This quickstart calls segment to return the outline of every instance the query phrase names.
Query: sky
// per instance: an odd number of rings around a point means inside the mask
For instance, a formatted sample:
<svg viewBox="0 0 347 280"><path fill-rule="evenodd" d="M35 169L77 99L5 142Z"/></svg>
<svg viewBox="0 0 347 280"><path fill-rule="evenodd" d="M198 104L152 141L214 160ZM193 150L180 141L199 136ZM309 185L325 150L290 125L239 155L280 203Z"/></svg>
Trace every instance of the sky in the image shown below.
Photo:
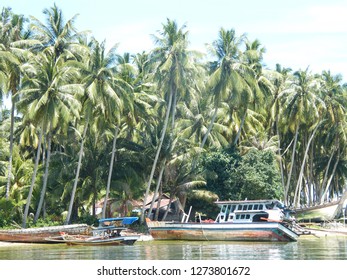
<svg viewBox="0 0 347 280"><path fill-rule="evenodd" d="M186 29L189 33L190 48L201 51L206 53L206 45L217 39L220 28L235 30L237 35L246 34L250 40L258 39L265 48L264 63L267 68L274 69L277 63L295 70L305 70L308 66L311 73L320 73L324 70L330 70L333 75L341 74L345 83L347 80L347 0L341 0L261 0L154 0L58 0L54 1L46 0L1 0L0 7L8 6L12 8L14 13L34 16L44 22L43 9L51 7L55 2L62 10L66 21L78 13L75 25L79 31L89 30L94 37L100 41L106 40L106 46L110 47L118 43L118 53L128 52L135 53L149 50L154 47L151 35L157 34L168 18L176 21L179 27L186 25Z"/></svg>

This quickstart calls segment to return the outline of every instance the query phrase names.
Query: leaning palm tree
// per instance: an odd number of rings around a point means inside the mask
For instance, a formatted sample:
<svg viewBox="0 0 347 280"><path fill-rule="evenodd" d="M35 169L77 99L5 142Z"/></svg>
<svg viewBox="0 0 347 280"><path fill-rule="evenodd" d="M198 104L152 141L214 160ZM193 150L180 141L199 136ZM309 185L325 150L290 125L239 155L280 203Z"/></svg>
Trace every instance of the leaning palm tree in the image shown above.
<svg viewBox="0 0 347 280"><path fill-rule="evenodd" d="M115 76L116 70L116 62L117 56L115 47L106 53L105 48L105 42L100 43L93 38L90 44L90 54L85 63L76 64L83 77L82 82L85 89L85 94L83 98L83 114L85 120L76 174L72 191L67 217L65 222L67 225L70 221L80 172L85 138L88 127L90 123L96 116L95 114L100 114L107 121L111 123L116 123L114 130L114 138L112 147L110 170L107 185L106 197L108 196L110 186L113 167L116 144L117 137L119 130L119 123L123 107L124 101L121 97L124 96L124 92L127 87L127 83ZM102 212L105 214L106 209ZM132 102L125 102L128 104Z"/></svg>
<svg viewBox="0 0 347 280"><path fill-rule="evenodd" d="M166 24L163 24L163 30L159 35L161 36L154 36L155 43L158 47L154 49L152 54L153 60L156 63L157 67L155 78L158 84L158 91L162 93L166 102L166 111L164 119L163 126L151 171L148 181L144 198L141 217L141 221L144 221L144 211L147 198L152 182L152 181L164 140L168 128L170 117L171 115L171 129L173 129L175 124L176 105L180 98L180 96L189 92L190 83L193 81L194 74L196 69L193 67L190 53L187 48L188 46L188 39L187 41L188 32L184 31L185 26L178 28L177 23L169 19L168 18Z"/></svg>

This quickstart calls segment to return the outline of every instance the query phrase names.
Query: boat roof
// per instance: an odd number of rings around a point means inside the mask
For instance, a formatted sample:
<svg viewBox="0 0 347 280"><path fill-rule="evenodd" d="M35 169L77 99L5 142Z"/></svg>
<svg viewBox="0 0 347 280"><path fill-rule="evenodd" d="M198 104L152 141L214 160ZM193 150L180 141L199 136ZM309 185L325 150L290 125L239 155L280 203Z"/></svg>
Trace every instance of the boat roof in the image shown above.
<svg viewBox="0 0 347 280"><path fill-rule="evenodd" d="M219 205L232 204L247 204L264 203L278 203L282 204L279 200L273 199L268 199L266 200L243 200L235 201L237 200L221 201L216 201L215 203Z"/></svg>
<svg viewBox="0 0 347 280"><path fill-rule="evenodd" d="M136 217L118 217L114 218L111 218L99 219L99 223L107 222L122 221L122 224L126 225L131 224L138 220L140 218Z"/></svg>

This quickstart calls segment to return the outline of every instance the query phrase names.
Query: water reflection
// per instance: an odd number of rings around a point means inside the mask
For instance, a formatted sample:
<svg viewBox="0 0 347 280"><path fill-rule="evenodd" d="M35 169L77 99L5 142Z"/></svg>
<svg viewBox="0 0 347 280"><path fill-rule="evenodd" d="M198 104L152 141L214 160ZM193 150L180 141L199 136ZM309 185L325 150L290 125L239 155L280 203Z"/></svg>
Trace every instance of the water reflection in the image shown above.
<svg viewBox="0 0 347 280"><path fill-rule="evenodd" d="M138 242L133 246L99 247L68 246L64 244L44 245L22 245L0 246L0 259L17 260L33 259L31 260L62 259L77 259L84 260L88 259L103 260L213 260L291 260L289 259L300 260L338 259L347 260L347 237L337 237L319 238L311 237L309 238L301 238L298 242L286 243L268 243L246 242L186 242L182 241L178 242L157 241L147 242Z"/></svg>

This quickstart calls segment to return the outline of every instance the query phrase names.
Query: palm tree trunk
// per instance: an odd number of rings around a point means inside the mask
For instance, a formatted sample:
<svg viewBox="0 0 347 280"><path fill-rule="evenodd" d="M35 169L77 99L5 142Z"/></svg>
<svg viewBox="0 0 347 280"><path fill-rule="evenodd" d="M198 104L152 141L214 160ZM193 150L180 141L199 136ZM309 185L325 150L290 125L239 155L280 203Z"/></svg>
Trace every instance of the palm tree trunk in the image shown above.
<svg viewBox="0 0 347 280"><path fill-rule="evenodd" d="M176 88L175 93L173 96L172 114L172 129L174 129L175 123L176 108L177 102L177 90Z"/></svg>
<svg viewBox="0 0 347 280"><path fill-rule="evenodd" d="M323 204L325 195L326 195L328 191L332 180L334 176L339 162L340 154L341 153L338 153L337 160L335 162L332 172L328 181L324 190L324 191L321 196L320 203Z"/></svg>
<svg viewBox="0 0 347 280"><path fill-rule="evenodd" d="M213 125L217 115L218 109L218 107L215 107L214 113L212 117L211 121L205 134L200 145L200 149L202 149L204 146L210 133L212 130Z"/></svg>
<svg viewBox="0 0 347 280"><path fill-rule="evenodd" d="M107 202L110 191L110 187L113 169L114 162L115 158L116 144L119 128L118 124L115 129L114 137L113 142L111 158L109 171L107 183L106 192L103 206L102 213L102 218L105 218L106 212Z"/></svg>
<svg viewBox="0 0 347 280"><path fill-rule="evenodd" d="M304 156L301 167L299 175L295 192L294 201L294 205L299 206L300 198L300 194L302 185L302 181L304 170L304 168L306 164L306 160L310 146L310 144L319 126L319 124L317 124L307 144Z"/></svg>
<svg viewBox="0 0 347 280"><path fill-rule="evenodd" d="M34 170L32 176L31 183L28 195L26 204L23 218L22 225L23 228L26 228L27 217L28 217L31 199L32 198L32 194L36 178L38 167L40 157L42 138L43 134L43 130L41 129L39 137L39 141L38 144L36 157L35 162Z"/></svg>
<svg viewBox="0 0 347 280"><path fill-rule="evenodd" d="M95 217L96 217L96 210L97 194L97 181L98 180L94 179L94 183L93 186L94 184L93 195L93 203L92 208L93 206L92 212L92 216Z"/></svg>
<svg viewBox="0 0 347 280"><path fill-rule="evenodd" d="M235 139L233 143L235 145L236 145L240 137L241 131L244 124L247 113L247 108L242 118L242 120L238 131Z"/></svg>
<svg viewBox="0 0 347 280"><path fill-rule="evenodd" d="M335 151L334 150L331 154L331 155L327 164L324 176L323 181L321 185L321 189L325 189L327 183L329 170L330 169L330 165L333 158L334 154ZM323 197L322 195L321 197Z"/></svg>
<svg viewBox="0 0 347 280"><path fill-rule="evenodd" d="M43 182L43 186L41 192L40 200L38 206L34 219L34 224L37 221L40 215L41 211L45 196L48 179L49 168L51 152L52 131L52 124L50 124L50 127L48 135L47 155L46 161L45 172Z"/></svg>
<svg viewBox="0 0 347 280"><path fill-rule="evenodd" d="M87 124L86 122L82 137L80 149L79 153L79 157L77 169L72 192L69 207L67 217L65 223L65 224L69 224L73 208L74 200L78 182L82 159L83 154L84 144L86 134L88 126L88 122Z"/></svg>
<svg viewBox="0 0 347 280"><path fill-rule="evenodd" d="M165 221L166 218L170 209L173 199L174 195L172 193L170 196L169 203L165 212L162 220Z"/></svg>
<svg viewBox="0 0 347 280"><path fill-rule="evenodd" d="M285 189L284 174L282 159L281 150L281 144L279 131L278 126L278 115L276 115L275 122L274 124L276 128L276 134L278 138L278 147L277 151L279 159L279 163L281 174L281 180L284 193L285 193ZM284 197L284 201L286 205L287 204L286 197Z"/></svg>
<svg viewBox="0 0 347 280"><path fill-rule="evenodd" d="M7 200L9 199L11 182L12 172L13 151L13 145L14 123L14 119L15 107L13 98L12 97L11 114L11 118L10 123L11 121L10 128L10 141L9 154L8 173L6 189L6 194L5 196Z"/></svg>
<svg viewBox="0 0 347 280"><path fill-rule="evenodd" d="M214 123L215 120L217 115L218 109L218 107L215 107L215 108L211 121L205 134L200 145L200 149L199 153L200 155L200 151L203 149L208 137L212 130ZM192 171L194 171L195 170L198 158L198 157L194 159L193 158L192 167Z"/></svg>
<svg viewBox="0 0 347 280"><path fill-rule="evenodd" d="M159 156L166 132L168 124L170 112L171 110L173 95L173 89L171 85L171 87L169 101L164 123L164 127L163 127L161 136L160 140L155 157L152 167L145 194L143 203L141 216L140 221L142 222L144 221L145 211L145 207L150 188L154 174Z"/></svg>
<svg viewBox="0 0 347 280"><path fill-rule="evenodd" d="M162 196L163 194L162 189L162 185L160 185L159 194L157 203L156 210L154 218L155 222L156 221L158 220L159 216L160 209Z"/></svg>
<svg viewBox="0 0 347 280"><path fill-rule="evenodd" d="M285 190L285 194L284 192L285 199L288 203L289 200L288 198L288 194L291 178L292 174L294 165L295 155L297 141L298 135L299 125L297 125L294 141L292 154L291 165L287 180L287 184Z"/></svg>
<svg viewBox="0 0 347 280"><path fill-rule="evenodd" d="M166 161L165 159L161 168L159 176L156 187L151 204L149 211L147 215L148 218L150 218L156 198L156 197L158 193L159 188L161 184L162 178L163 173L165 168Z"/></svg>

